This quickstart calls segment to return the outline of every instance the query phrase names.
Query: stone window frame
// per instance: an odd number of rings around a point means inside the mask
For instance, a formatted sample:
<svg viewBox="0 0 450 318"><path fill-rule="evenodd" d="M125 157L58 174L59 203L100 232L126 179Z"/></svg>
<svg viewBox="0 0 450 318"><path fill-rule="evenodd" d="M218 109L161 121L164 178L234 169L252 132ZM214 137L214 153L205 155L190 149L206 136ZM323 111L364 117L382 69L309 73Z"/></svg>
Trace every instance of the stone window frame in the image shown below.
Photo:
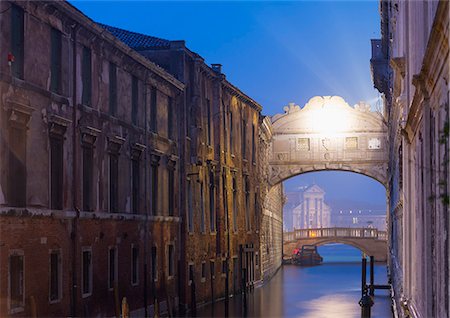
<svg viewBox="0 0 450 318"><path fill-rule="evenodd" d="M86 298L91 296L93 292L93 267L92 246L83 246L81 250L81 275L80 280L81 278L81 283L80 287L81 287L82 298ZM83 289L85 287L83 286L84 280L84 260L83 255L86 251L90 253L89 274L89 285L90 289L89 291L85 293Z"/></svg>
<svg viewBox="0 0 450 318"><path fill-rule="evenodd" d="M159 184L159 169L161 156L158 152L158 154L152 153L150 156L151 175L150 180L151 184L150 185L150 207L151 211L150 212L152 216L156 216L160 215L158 208L159 208L158 201L159 190L158 192Z"/></svg>
<svg viewBox="0 0 450 318"><path fill-rule="evenodd" d="M187 231L189 235L193 235L195 231L194 213L193 198L193 190L194 182L191 177L187 177L186 180L186 201L187 225Z"/></svg>
<svg viewBox="0 0 450 318"><path fill-rule="evenodd" d="M49 249L49 292L48 299L50 304L60 303L63 297L63 272L62 249L60 248L55 248L53 249ZM57 299L51 299L51 268L51 255L55 253L58 255L58 295Z"/></svg>
<svg viewBox="0 0 450 318"><path fill-rule="evenodd" d="M210 273L211 280L215 280L216 276L216 264L215 259L211 258L209 261L209 265Z"/></svg>
<svg viewBox="0 0 450 318"><path fill-rule="evenodd" d="M175 244L172 240L166 244L166 252L167 266L166 271L167 279L170 280L175 278L176 274L176 259ZM172 247L172 255L171 255L170 251L170 247ZM171 263L172 265L172 269L170 268ZM172 256L172 261L170 260Z"/></svg>
<svg viewBox="0 0 450 318"><path fill-rule="evenodd" d="M82 156L81 160L82 180L82 206L84 211L85 209L84 186L85 182L84 177L85 170L84 161L84 151L88 150L92 151L91 174L90 179L90 186L92 191L95 187L94 186L94 179L95 171L94 173L95 163L94 165L95 159L95 152L97 137L101 134L101 130L90 126L80 126L81 140ZM89 212L95 211L95 201L92 196L89 203L90 207Z"/></svg>
<svg viewBox="0 0 450 318"><path fill-rule="evenodd" d="M146 148L146 146L142 144L135 142L136 143L131 143L130 148L130 178L131 200L131 207L130 212L133 214L139 214L139 209L141 205L141 180L140 175L142 156ZM135 161L138 169L137 177L138 175L137 186L137 208L136 205L134 196L135 196L134 182L133 173L134 170L133 165Z"/></svg>
<svg viewBox="0 0 450 318"><path fill-rule="evenodd" d="M169 196L168 197L168 215L171 216L175 216L176 204L175 195L170 195L171 193L175 193L176 183L176 173L175 175L177 161L173 157L169 156L167 157L166 166L168 174L168 180L167 184Z"/></svg>
<svg viewBox="0 0 450 318"><path fill-rule="evenodd" d="M208 171L208 194L209 200L208 198L209 216L209 220L210 234L216 234L217 232L217 202L216 197L217 193L215 181L214 165L210 165Z"/></svg>
<svg viewBox="0 0 450 318"><path fill-rule="evenodd" d="M153 280L153 282L157 282L158 280L158 246L157 244L153 244L151 247L151 280ZM153 251L155 251L155 254L153 254Z"/></svg>
<svg viewBox="0 0 450 318"><path fill-rule="evenodd" d="M32 114L36 109L30 106L30 101L24 96L16 94L10 98L6 100L6 107L8 122L8 145L10 145L10 140L13 133L12 130L15 129L21 131L25 136L25 145L28 139L27 132ZM17 199L12 200L11 189L10 176L8 172L7 185L7 201L10 206L12 201L16 201ZM27 203L26 192L27 185L26 166L26 155L27 149L25 149L24 168L25 177L24 194L24 207ZM11 149L8 155L8 170L10 169L11 159Z"/></svg>
<svg viewBox="0 0 450 318"><path fill-rule="evenodd" d="M195 279L195 265L193 261L189 261L188 263L187 270L188 286L191 286ZM192 269L192 277L191 274L191 267Z"/></svg>
<svg viewBox="0 0 450 318"><path fill-rule="evenodd" d="M113 213L120 213L120 191L119 187L120 183L120 154L122 145L125 143L125 138L116 135L112 135L107 137L107 142L108 164L108 212ZM115 156L117 166L116 177L117 177L116 184L117 189L113 189L111 180L113 173L111 164ZM116 193L116 206L114 209L112 199L113 191L117 192Z"/></svg>
<svg viewBox="0 0 450 318"><path fill-rule="evenodd" d="M222 257L221 260L221 277L226 277L227 273L227 259L226 257Z"/></svg>
<svg viewBox="0 0 450 318"><path fill-rule="evenodd" d="M206 272L207 270L206 265L206 261L202 261L201 264L201 278L200 282L202 283L206 282L206 278L207 274Z"/></svg>
<svg viewBox="0 0 450 318"><path fill-rule="evenodd" d="M73 122L72 121L60 116L54 114L50 114L48 120L48 130L49 150L48 171L49 175L48 184L48 192L49 208L54 209L52 202L52 178L51 143L50 145L52 139L59 139L62 144L62 158L61 173L62 175L61 186L63 189L64 183L64 148L65 134L69 125ZM62 190L61 205L61 209L64 209L64 198L65 194Z"/></svg>
<svg viewBox="0 0 450 318"><path fill-rule="evenodd" d="M207 234L206 223L205 198L204 191L205 193L204 180L199 180L200 186L199 192L200 198L200 233L202 234Z"/></svg>
<svg viewBox="0 0 450 318"><path fill-rule="evenodd" d="M139 268L140 268L139 263L139 259L140 259L139 255L140 247L139 249L139 244L132 243L131 246L131 255L130 260L131 258L130 266L131 264L130 278L130 282L132 287L138 286L140 282ZM134 266L136 266L136 281L133 281L133 278ZM137 250L137 259L135 263L134 259L134 256L133 251L136 250Z"/></svg>
<svg viewBox="0 0 450 318"><path fill-rule="evenodd" d="M108 281L108 291L113 291L115 287L115 284L118 284L118 259L119 261L118 254L118 246L116 245L111 245L109 246L108 247ZM114 278L112 282L111 281L111 254L110 256L111 251L114 251Z"/></svg>
<svg viewBox="0 0 450 318"><path fill-rule="evenodd" d="M25 258L24 251L21 249L12 249L9 251L8 262L8 300L7 305L9 314L13 314L17 313L22 312L25 310L25 297L26 286L25 263ZM21 305L14 308L11 308L12 304L11 303L11 287L12 289L11 282L11 257L14 256L21 256L22 258L22 301Z"/></svg>

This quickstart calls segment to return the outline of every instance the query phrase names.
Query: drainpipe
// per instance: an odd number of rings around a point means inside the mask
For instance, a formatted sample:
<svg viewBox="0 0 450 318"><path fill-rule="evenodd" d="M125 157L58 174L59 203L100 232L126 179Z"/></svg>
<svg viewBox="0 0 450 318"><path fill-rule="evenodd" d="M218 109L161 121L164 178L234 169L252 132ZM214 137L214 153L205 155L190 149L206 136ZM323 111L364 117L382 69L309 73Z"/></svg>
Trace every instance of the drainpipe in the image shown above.
<svg viewBox="0 0 450 318"><path fill-rule="evenodd" d="M77 298L78 294L77 277L77 252L78 248L77 244L78 232L78 221L80 213L79 209L77 206L78 188L77 175L78 177L77 154L77 115L76 108L77 97L76 99L77 91L77 74L76 51L76 38L79 27L78 23L72 26L72 39L73 49L72 60L73 72L72 108L72 149L73 153L72 166L72 207L76 214L76 215L72 222L71 242L72 248L72 277L71 300L71 317L77 317Z"/></svg>

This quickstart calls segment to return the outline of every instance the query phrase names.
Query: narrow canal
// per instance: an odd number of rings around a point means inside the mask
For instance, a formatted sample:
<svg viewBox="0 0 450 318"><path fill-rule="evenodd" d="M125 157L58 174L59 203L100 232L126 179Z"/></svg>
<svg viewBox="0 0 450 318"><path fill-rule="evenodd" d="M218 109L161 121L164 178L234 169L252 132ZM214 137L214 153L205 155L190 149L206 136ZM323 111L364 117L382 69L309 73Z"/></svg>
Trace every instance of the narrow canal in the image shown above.
<svg viewBox="0 0 450 318"><path fill-rule="evenodd" d="M310 267L301 267L293 265L284 265L270 281L262 287L256 289L248 295L248 317L299 317L322 318L353 318L361 317L358 302L361 297L361 251L346 245L336 244L319 247L319 253L324 257L324 263L318 266ZM372 317L377 318L392 317L389 292L384 290L375 290L375 304L372 308ZM224 316L224 301L198 309L197 316L204 317ZM242 296L230 298L229 317L243 317L243 311ZM375 264L375 284L387 284L386 264Z"/></svg>

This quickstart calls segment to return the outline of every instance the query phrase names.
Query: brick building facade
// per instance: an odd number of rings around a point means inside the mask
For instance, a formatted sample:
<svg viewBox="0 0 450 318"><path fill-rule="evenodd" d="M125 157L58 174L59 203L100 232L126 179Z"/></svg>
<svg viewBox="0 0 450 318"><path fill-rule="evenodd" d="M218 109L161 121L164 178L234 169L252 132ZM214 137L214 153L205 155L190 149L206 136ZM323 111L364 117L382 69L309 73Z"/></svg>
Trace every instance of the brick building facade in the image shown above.
<svg viewBox="0 0 450 318"><path fill-rule="evenodd" d="M176 264L179 257L179 180L175 176L179 168L178 125L184 85L168 73L130 49L66 2L4 2L0 2L0 51L3 57L0 62L0 134L0 241L0 316L17 315L21 316L116 315L122 298L127 297L132 311L153 303L154 298L177 300Z"/></svg>
<svg viewBox="0 0 450 318"><path fill-rule="evenodd" d="M152 315L157 301L160 311L191 310L199 304L219 300L238 292L270 276L281 264L281 223L274 228L272 217L263 213L266 174L260 174L267 166L268 156L260 156L261 128L270 129L270 121L262 119L260 105L226 80L219 64L206 65L201 57L187 48L183 41L170 41L95 23L66 2L0 2L0 52L9 58L0 61L1 132L0 183L0 315L89 316L117 315L122 298L127 297L131 312L138 315ZM279 185L276 195L280 198L271 209L282 215L282 191ZM272 254L270 261L262 261L267 248Z"/></svg>
<svg viewBox="0 0 450 318"><path fill-rule="evenodd" d="M168 41L163 45L152 40L150 36L124 30L111 26L101 25L106 29L144 56L160 65L186 85L180 137L182 171L180 182L181 186L186 191L182 194L184 203L181 207L181 212L184 217L181 231L182 253L180 265L180 277L182 284L180 291L180 300L184 308L191 308L196 304L212 302L242 290L242 276L245 271L247 285L251 285L260 280L259 257L258 181L256 173L258 169L258 135L261 106L227 81L220 64L206 65L202 57L188 49L183 41Z"/></svg>

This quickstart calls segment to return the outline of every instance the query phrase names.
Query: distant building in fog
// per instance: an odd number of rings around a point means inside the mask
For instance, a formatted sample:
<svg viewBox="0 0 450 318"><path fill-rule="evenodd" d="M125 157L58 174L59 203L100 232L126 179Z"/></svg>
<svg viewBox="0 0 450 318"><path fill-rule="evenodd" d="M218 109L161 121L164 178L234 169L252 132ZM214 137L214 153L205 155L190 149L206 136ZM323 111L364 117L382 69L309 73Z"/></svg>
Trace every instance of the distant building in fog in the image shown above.
<svg viewBox="0 0 450 318"><path fill-rule="evenodd" d="M376 228L380 230L386 230L386 213L380 213L380 211L369 210L365 209L347 209L345 210L336 211L332 216L332 222L333 226L340 227L359 227L357 228L365 227Z"/></svg>
<svg viewBox="0 0 450 318"><path fill-rule="evenodd" d="M293 229L319 228L323 228L330 227L331 223L331 209L324 201L325 193L318 185L313 185L305 189L301 195L302 197L301 203L293 209Z"/></svg>

